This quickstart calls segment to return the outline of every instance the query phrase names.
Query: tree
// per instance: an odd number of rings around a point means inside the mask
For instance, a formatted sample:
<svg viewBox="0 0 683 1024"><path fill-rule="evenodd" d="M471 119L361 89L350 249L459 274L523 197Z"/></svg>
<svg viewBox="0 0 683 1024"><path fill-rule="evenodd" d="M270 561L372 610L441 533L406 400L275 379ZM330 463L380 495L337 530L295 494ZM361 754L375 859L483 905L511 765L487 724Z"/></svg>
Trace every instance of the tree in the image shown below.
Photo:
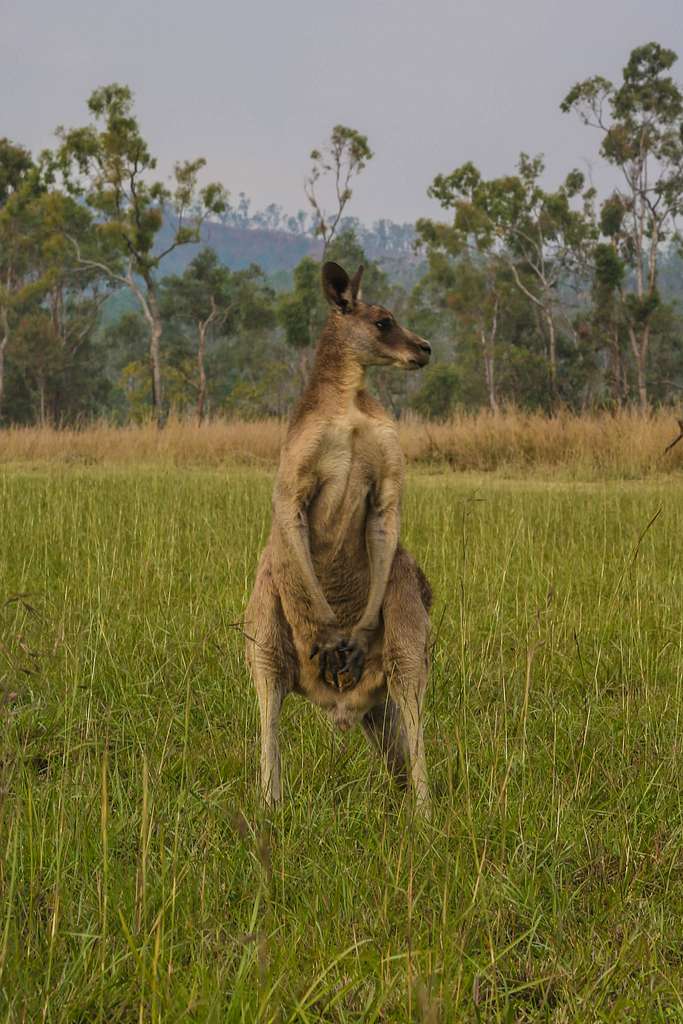
<svg viewBox="0 0 683 1024"><path fill-rule="evenodd" d="M77 411L83 411L82 394L84 382L79 370L80 363L89 361L91 342L98 326L102 306L112 292L112 280L96 264L101 258L115 265L116 257L109 246L107 236L100 236L95 229L91 212L64 192L52 188L42 193L32 204L35 243L33 249L36 279L35 290L40 296L40 306L47 314L56 347L52 378L42 381L49 388L49 402L45 403L46 390L41 401L42 416L56 420L67 418ZM90 261L85 265L78 262L69 239L76 240L80 250Z"/></svg>
<svg viewBox="0 0 683 1024"><path fill-rule="evenodd" d="M561 105L563 112L575 111L584 123L598 129L602 136L600 152L607 162L621 171L623 183L601 207L601 229L632 274L619 285L630 346L635 361L639 399L642 410L648 408L647 365L653 318L659 303L657 284L658 260L661 245L673 233L676 218L683 210L683 92L668 73L678 57L673 51L652 42L632 50L618 86L599 75L577 83L568 93Z"/></svg>
<svg viewBox="0 0 683 1024"><path fill-rule="evenodd" d="M488 261L502 263L509 271L516 286L537 313L546 337L550 405L555 406L559 397L557 336L558 317L562 316L567 328L572 322L566 311L565 294L568 284L586 274L590 249L595 233L592 205L595 192L585 188L585 177L577 170L570 172L561 186L553 192L545 191L539 183L545 167L542 156L531 158L522 152L517 167L517 174L489 180L483 179L478 169L470 161L448 175L437 175L427 193L439 201L444 209L453 210L453 224L441 225L428 220L419 221L417 227L428 248L448 251L453 254L471 252Z"/></svg>
<svg viewBox="0 0 683 1024"><path fill-rule="evenodd" d="M197 342L197 416L199 423L203 422L206 409L207 381L205 363L207 337L210 332L220 330L234 311L230 270L219 263L214 249L206 248L201 250L189 265L183 275L166 277L162 283L162 314L168 318L174 318L190 323L196 332Z"/></svg>
<svg viewBox="0 0 683 1024"><path fill-rule="evenodd" d="M449 297L449 304L475 336L480 348L484 372L484 380L490 410L495 413L499 407L496 379L496 356L501 310L504 300L506 282L500 266L494 261L487 261L479 265L468 259L460 262L457 269L454 288Z"/></svg>
<svg viewBox="0 0 683 1024"><path fill-rule="evenodd" d="M445 420L452 414L461 398L461 378L457 367L452 363L443 363L430 366L425 371L420 386L412 400L412 407L423 417L428 419Z"/></svg>
<svg viewBox="0 0 683 1024"><path fill-rule="evenodd" d="M14 339L14 361L21 370L35 404L35 416L40 426L45 426L50 420L48 404L48 388L50 380L60 372L62 365L60 346L55 328L47 311L39 308L21 318L17 326Z"/></svg>
<svg viewBox="0 0 683 1024"><path fill-rule="evenodd" d="M256 264L234 273L221 264L215 252L208 248L200 251L181 276L166 277L162 283L162 311L166 323L167 373L175 376L183 386L176 390L179 403L183 399L182 390L189 388L195 394L198 418L201 422L207 413L210 396L220 403L234 384L235 364L241 357L234 348L243 349L259 363L254 348L260 348L261 336L271 331L275 323L274 294L260 269ZM190 334L196 373L188 370L188 327ZM238 336L241 344L234 347L231 340Z"/></svg>
<svg viewBox="0 0 683 1024"><path fill-rule="evenodd" d="M0 141L0 423L4 414L5 380L5 361L12 328L19 307L26 294L25 290L31 267L27 226L27 207L40 187L38 171L28 150L4 138Z"/></svg>
<svg viewBox="0 0 683 1024"><path fill-rule="evenodd" d="M102 272L97 268L79 266L66 235L76 238L89 257L103 256L103 251L96 238L91 214L84 206L53 186L45 161L34 164L28 152L5 142L0 147L0 193L4 202L0 211L0 256L4 285L0 291L0 316L3 326L0 348L0 397L4 398L5 361L11 357L27 385L27 393L40 392L35 407L42 422L63 417L71 403L70 378L77 362L85 355L106 294ZM33 373L28 356L32 351L39 367Z"/></svg>
<svg viewBox="0 0 683 1024"><path fill-rule="evenodd" d="M496 373L496 358L502 309L510 286L502 264L494 259L479 258L468 253L449 259L448 246L449 234L441 235L438 247L433 242L429 256L429 269L423 280L421 291L428 287L441 310L449 310L456 316L460 335L467 333L473 335L481 356L485 391L491 412L497 412L499 407ZM440 247L446 245L446 252Z"/></svg>
<svg viewBox="0 0 683 1024"><path fill-rule="evenodd" d="M354 177L360 174L373 155L366 137L354 129L337 124L332 130L329 141L319 150L314 148L310 155L312 165L304 186L306 196L312 208L315 221L315 233L323 239L323 258L325 258L345 209L352 196L351 182ZM333 179L336 208L329 214L325 213L317 191L321 180L328 175Z"/></svg>
<svg viewBox="0 0 683 1024"><path fill-rule="evenodd" d="M175 163L174 184L170 190L160 181L149 181L149 174L156 169L156 160L151 154L133 113L133 96L128 86L113 84L94 90L87 103L94 122L85 127L57 132L61 142L57 155L57 162L70 188L82 197L97 217L97 233L111 241L117 259L95 261L82 254L77 240L73 240L80 264L99 268L114 281L129 288L139 303L149 328L149 357L152 386L152 405L157 422L162 422L163 404L160 345L162 325L156 273L164 257L181 245L199 241L201 225L210 213L218 214L225 208L226 194L222 186L214 182L200 189L198 179L206 161L202 159ZM170 243L160 252L155 251L155 241L165 217L172 227Z"/></svg>
<svg viewBox="0 0 683 1024"><path fill-rule="evenodd" d="M590 323L596 348L605 347L607 351L607 382L613 402L618 405L625 404L628 393L628 383L622 341L624 323L622 313L623 305L620 300L625 274L625 266L618 254L614 245L600 242L595 246L592 294L592 309Z"/></svg>

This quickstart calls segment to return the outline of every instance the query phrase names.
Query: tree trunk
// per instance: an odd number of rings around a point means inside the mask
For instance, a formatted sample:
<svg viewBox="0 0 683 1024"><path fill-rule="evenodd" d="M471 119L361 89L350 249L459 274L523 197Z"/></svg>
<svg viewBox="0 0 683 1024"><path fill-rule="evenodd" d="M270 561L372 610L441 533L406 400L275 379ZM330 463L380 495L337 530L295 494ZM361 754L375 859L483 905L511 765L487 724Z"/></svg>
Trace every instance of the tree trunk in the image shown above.
<svg viewBox="0 0 683 1024"><path fill-rule="evenodd" d="M548 358L549 384L551 408L554 412L557 406L558 400L557 377L556 331L553 317L551 312L545 311L545 317L548 334Z"/></svg>
<svg viewBox="0 0 683 1024"><path fill-rule="evenodd" d="M487 338L484 330L481 330L480 337L484 366L485 381L490 409L495 414L498 410L498 406L495 385L495 359L493 343Z"/></svg>
<svg viewBox="0 0 683 1024"><path fill-rule="evenodd" d="M610 369L612 398L617 405L624 406L626 399L626 392L623 361L619 341L619 333L617 327L613 327L609 333Z"/></svg>
<svg viewBox="0 0 683 1024"><path fill-rule="evenodd" d="M39 423L42 428L47 424L46 412L46 384L44 375L40 373L37 378L39 394Z"/></svg>
<svg viewBox="0 0 683 1024"><path fill-rule="evenodd" d="M0 342L0 423L2 423L3 417L4 387L5 357L5 353L9 339L9 321L7 309L3 308L1 321L3 333Z"/></svg>
<svg viewBox="0 0 683 1024"><path fill-rule="evenodd" d="M640 409L644 413L649 410L649 404L647 388L646 374L650 327L647 323L642 329L642 334L639 339L634 327L629 327L629 336L636 366L637 383Z"/></svg>
<svg viewBox="0 0 683 1024"><path fill-rule="evenodd" d="M154 279L149 275L144 277L146 292L141 289L130 268L125 280L137 298L149 327L149 359L152 388L152 402L154 419L159 427L163 426L163 402L160 347L160 341L162 330L162 322L157 299Z"/></svg>
<svg viewBox="0 0 683 1024"><path fill-rule="evenodd" d="M163 402L160 355L160 341L162 330L161 319L157 312L152 318L150 325L150 338L149 349L150 367L152 382L152 401L154 417L158 425L162 423Z"/></svg>
<svg viewBox="0 0 683 1024"><path fill-rule="evenodd" d="M163 401L161 367L161 347L160 342L162 330L162 321L157 300L154 280L150 277L145 279L147 290L146 299L143 308L150 327L149 350L150 369L152 382L152 402L154 419L159 427L163 425Z"/></svg>
<svg viewBox="0 0 683 1024"><path fill-rule="evenodd" d="M199 322L198 329L199 341L198 345L197 360L199 379L197 398L197 416L199 424L203 422L205 414L206 390L206 386L207 382L204 362L206 347L206 340L207 324Z"/></svg>

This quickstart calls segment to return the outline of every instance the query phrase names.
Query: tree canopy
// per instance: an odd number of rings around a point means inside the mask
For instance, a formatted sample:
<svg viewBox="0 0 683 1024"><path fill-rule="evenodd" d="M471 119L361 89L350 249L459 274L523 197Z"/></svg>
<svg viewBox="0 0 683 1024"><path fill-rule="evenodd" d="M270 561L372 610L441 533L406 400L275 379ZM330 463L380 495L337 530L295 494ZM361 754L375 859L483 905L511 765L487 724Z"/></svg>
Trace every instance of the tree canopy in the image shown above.
<svg viewBox="0 0 683 1024"><path fill-rule="evenodd" d="M323 144L311 151L301 199L308 209L289 214L274 201L257 210L243 191L231 200L224 185L210 181L203 157L176 161L169 178L161 174L128 86L112 82L90 93L84 125L57 128L55 149L34 155L18 141L0 138L0 423L77 423L103 414L119 422L151 416L161 425L170 410L202 420L215 415L286 415L308 375L315 344L328 312L320 287L321 260L331 258L352 272L364 264L363 293L432 341L436 358L425 375L403 375L379 369L369 374L369 384L398 416L412 408L425 416L447 416L455 409L488 406L493 415L506 404L548 411L680 402L683 391L683 246L679 230L683 206L683 91L675 76L677 54L653 41L632 50L615 82L597 74L571 85L559 107L595 129L597 156L611 168L617 185L599 195L581 171L568 165L558 179L550 180L543 155L522 154L506 172L492 177L463 154L427 186L436 213L411 225L380 219L368 227L353 216L354 193L373 154L367 135L336 123Z"/></svg>

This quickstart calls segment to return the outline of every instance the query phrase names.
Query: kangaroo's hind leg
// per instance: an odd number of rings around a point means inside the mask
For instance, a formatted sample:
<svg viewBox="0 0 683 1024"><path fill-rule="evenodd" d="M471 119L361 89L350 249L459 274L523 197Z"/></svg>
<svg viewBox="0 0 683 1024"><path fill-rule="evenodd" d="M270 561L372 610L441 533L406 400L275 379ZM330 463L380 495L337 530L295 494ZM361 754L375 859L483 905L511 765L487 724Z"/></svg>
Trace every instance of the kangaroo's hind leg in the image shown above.
<svg viewBox="0 0 683 1024"><path fill-rule="evenodd" d="M270 570L269 554L266 550L259 567L254 588L245 617L246 653L259 704L261 735L261 749L260 762L262 795L267 806L272 807L281 800L280 759L278 727L281 708L285 697L292 688L296 670L296 657L291 635Z"/></svg>
<svg viewBox="0 0 683 1024"><path fill-rule="evenodd" d="M428 610L431 600L429 585L413 558L399 547L395 557L383 604L384 632L384 667L389 693L401 716L403 736L417 808L422 814L429 815L430 799L423 730L423 708L429 668L429 625Z"/></svg>
<svg viewBox="0 0 683 1024"><path fill-rule="evenodd" d="M363 718L362 725L366 736L371 745L382 755L392 776L401 787L405 787L408 781L405 751L405 744L400 711L392 699L388 696L385 701L371 709Z"/></svg>

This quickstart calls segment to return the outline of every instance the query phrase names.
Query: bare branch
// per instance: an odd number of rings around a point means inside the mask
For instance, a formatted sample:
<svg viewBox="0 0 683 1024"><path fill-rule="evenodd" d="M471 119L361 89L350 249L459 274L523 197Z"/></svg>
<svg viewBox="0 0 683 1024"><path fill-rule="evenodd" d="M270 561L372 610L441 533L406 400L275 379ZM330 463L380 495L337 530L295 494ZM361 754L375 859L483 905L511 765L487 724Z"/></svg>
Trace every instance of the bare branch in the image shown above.
<svg viewBox="0 0 683 1024"><path fill-rule="evenodd" d="M683 438L683 420L677 420L679 428L679 433L677 437L664 449L664 454L666 454L674 448Z"/></svg>
<svg viewBox="0 0 683 1024"><path fill-rule="evenodd" d="M98 261L82 257L79 244L71 235L64 236L71 242L75 249L77 261L83 266L99 270L114 280L126 286L130 284L129 279L115 272L105 264Z"/></svg>

